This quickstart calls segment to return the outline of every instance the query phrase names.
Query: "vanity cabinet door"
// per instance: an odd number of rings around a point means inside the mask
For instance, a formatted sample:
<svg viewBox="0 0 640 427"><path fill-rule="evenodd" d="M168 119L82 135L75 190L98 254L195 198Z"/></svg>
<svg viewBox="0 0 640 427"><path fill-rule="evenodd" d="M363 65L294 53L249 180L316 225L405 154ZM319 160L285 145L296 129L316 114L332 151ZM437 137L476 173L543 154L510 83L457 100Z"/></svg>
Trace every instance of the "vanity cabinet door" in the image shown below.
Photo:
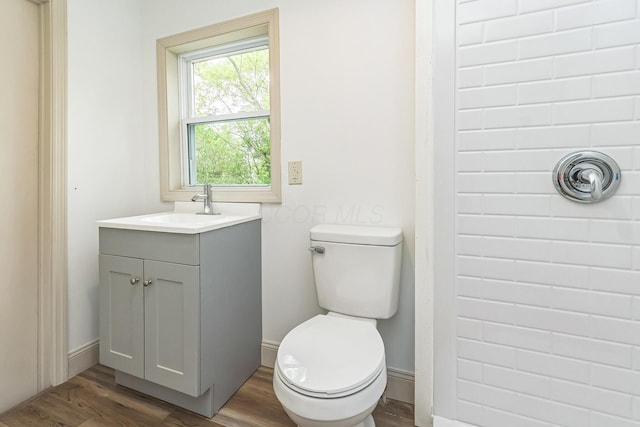
<svg viewBox="0 0 640 427"><path fill-rule="evenodd" d="M143 286L142 282L143 274L143 260L134 258L106 255L101 254L99 262L100 284L99 288L100 314L100 362L104 365L129 374L141 377L144 373Z"/></svg>
<svg viewBox="0 0 640 427"><path fill-rule="evenodd" d="M195 397L200 395L199 379L200 355L200 307L199 266L144 260L145 320L145 379Z"/></svg>

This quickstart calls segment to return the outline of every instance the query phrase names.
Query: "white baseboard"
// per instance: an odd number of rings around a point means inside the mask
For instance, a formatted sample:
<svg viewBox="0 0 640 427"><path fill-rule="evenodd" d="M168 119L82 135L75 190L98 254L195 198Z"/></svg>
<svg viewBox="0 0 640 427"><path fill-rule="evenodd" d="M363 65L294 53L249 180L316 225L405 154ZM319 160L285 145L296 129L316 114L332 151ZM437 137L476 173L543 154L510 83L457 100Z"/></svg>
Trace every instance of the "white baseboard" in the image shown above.
<svg viewBox="0 0 640 427"><path fill-rule="evenodd" d="M99 341L95 340L73 351L68 354L68 378L71 378L85 370L93 366L99 362Z"/></svg>
<svg viewBox="0 0 640 427"><path fill-rule="evenodd" d="M469 424L463 423L459 421L452 420L445 418L437 416L434 416L433 421L433 427L473 427L475 426Z"/></svg>
<svg viewBox="0 0 640 427"><path fill-rule="evenodd" d="M387 368L387 383L386 396L391 399L407 403L414 404L415 400L415 379L413 373L393 368Z"/></svg>
<svg viewBox="0 0 640 427"><path fill-rule="evenodd" d="M387 397L391 399L413 404L414 402L414 377L413 373L391 368L387 368L387 388L386 393ZM68 372L70 378L93 366L99 362L99 341L95 340L69 353L68 358ZM275 365L279 343L266 340L262 342L261 351L261 364L268 367L273 368ZM439 427L469 427L462 424L443 424ZM442 420L449 421L441 418Z"/></svg>
<svg viewBox="0 0 640 427"><path fill-rule="evenodd" d="M277 353L279 345L279 343L271 341L263 340L261 347L261 364L266 367L273 368L275 367L275 362L277 357Z"/></svg>
<svg viewBox="0 0 640 427"><path fill-rule="evenodd" d="M391 368L387 368L387 385L386 396L391 399L413 404L414 402L414 375L413 373ZM272 369L275 365L279 343L271 341L263 340L261 348L261 364Z"/></svg>

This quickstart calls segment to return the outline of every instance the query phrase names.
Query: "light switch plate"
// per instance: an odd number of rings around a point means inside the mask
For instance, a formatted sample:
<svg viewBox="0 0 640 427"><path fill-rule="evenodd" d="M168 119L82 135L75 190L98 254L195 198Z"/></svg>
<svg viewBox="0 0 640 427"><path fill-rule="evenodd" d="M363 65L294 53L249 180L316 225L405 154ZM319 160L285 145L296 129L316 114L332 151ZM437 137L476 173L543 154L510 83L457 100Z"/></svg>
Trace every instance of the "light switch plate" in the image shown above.
<svg viewBox="0 0 640 427"><path fill-rule="evenodd" d="M302 161L288 161L288 181L289 185L301 185L303 181L302 180Z"/></svg>

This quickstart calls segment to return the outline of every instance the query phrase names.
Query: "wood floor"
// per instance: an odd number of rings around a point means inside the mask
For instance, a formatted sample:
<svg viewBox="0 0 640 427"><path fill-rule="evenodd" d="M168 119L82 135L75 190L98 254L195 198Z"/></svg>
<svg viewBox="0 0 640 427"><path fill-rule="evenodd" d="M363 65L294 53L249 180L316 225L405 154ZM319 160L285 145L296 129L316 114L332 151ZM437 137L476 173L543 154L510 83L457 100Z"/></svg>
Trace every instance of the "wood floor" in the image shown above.
<svg viewBox="0 0 640 427"><path fill-rule="evenodd" d="M275 397L272 387L272 369L261 367L211 420L191 413L171 405L115 384L113 370L100 365L96 365L66 382L5 413L0 415L0 427L45 426L93 427L104 426L121 426L224 427L294 426ZM413 406L400 402L390 401L385 405L379 404L374 413L377 427L394 427L413 426Z"/></svg>

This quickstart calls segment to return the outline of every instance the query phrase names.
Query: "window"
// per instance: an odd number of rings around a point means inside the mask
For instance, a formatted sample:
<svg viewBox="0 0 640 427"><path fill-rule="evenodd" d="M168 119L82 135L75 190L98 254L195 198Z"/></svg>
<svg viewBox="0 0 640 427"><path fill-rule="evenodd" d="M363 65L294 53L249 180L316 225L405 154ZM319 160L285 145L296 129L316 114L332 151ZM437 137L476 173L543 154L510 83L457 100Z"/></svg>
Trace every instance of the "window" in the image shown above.
<svg viewBox="0 0 640 427"><path fill-rule="evenodd" d="M180 99L182 106L182 144L186 146L185 182L191 185L210 183L217 185L270 185L269 71L268 38L260 38L180 55L181 75Z"/></svg>
<svg viewBox="0 0 640 427"><path fill-rule="evenodd" d="M277 9L160 39L157 43L158 68L159 132L161 152L161 187L163 200L189 200L200 185L209 183L215 186L214 199L220 201L280 202L280 149Z"/></svg>

